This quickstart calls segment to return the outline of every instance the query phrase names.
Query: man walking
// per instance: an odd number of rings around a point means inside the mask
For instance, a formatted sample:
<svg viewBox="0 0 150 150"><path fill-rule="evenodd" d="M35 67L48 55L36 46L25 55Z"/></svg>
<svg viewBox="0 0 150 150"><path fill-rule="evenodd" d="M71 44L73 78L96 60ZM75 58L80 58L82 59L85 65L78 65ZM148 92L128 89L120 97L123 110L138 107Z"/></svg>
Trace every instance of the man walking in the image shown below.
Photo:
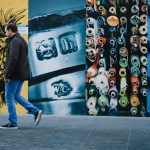
<svg viewBox="0 0 150 150"><path fill-rule="evenodd" d="M35 125L36 125L40 122L42 113L42 111L37 108L24 98L25 97L20 96L20 94L22 87L24 81L29 79L29 71L28 52L28 47L26 42L21 36L18 32L17 26L15 24L11 23L7 25L5 29L6 35L8 37L9 41L7 56L6 64L5 69L5 75L4 79L5 83L5 99L7 104L9 115L9 123L0 127L2 129L16 129L18 128L17 123L17 116L16 111L15 100L21 105L25 108L35 116Z"/></svg>

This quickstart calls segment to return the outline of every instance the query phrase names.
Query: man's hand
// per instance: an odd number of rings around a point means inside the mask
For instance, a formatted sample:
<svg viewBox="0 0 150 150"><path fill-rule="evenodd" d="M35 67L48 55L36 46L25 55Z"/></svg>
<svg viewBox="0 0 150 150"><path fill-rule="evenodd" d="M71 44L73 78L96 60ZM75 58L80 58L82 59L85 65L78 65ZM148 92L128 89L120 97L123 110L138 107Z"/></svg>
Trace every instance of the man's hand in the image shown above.
<svg viewBox="0 0 150 150"><path fill-rule="evenodd" d="M8 83L10 82L10 79L4 79L5 82Z"/></svg>

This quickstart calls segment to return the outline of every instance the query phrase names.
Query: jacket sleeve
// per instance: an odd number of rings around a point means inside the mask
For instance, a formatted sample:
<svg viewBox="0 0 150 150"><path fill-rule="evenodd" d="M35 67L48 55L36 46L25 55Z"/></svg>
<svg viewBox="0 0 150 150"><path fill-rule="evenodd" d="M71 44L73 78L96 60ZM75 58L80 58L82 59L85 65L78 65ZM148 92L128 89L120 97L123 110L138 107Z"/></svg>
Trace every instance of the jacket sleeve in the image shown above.
<svg viewBox="0 0 150 150"><path fill-rule="evenodd" d="M9 47L10 49L7 60L6 64L5 73L5 79L11 78L13 72L17 64L19 54L20 48L18 41L12 40L10 43Z"/></svg>

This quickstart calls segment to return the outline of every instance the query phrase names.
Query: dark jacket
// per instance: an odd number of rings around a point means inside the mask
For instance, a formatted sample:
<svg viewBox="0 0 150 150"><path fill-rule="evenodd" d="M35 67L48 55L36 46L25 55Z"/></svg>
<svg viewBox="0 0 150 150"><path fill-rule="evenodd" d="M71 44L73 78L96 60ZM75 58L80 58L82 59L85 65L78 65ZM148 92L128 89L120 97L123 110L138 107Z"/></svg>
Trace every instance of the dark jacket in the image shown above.
<svg viewBox="0 0 150 150"><path fill-rule="evenodd" d="M18 33L13 36L14 37L9 38L9 42L7 54L5 70L5 79L21 80L25 80L29 79L29 70L28 53L28 46L25 40L21 37L19 33Z"/></svg>

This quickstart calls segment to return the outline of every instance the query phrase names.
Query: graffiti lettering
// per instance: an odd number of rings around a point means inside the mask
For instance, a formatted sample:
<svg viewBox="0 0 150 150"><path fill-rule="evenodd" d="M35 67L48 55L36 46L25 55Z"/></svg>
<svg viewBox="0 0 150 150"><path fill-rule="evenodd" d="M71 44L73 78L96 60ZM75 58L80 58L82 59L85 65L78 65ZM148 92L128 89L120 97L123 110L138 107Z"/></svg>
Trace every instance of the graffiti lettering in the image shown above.
<svg viewBox="0 0 150 150"><path fill-rule="evenodd" d="M54 88L55 90L54 94L58 96L58 97L65 96L69 95L71 93L72 89L72 88L69 83L61 80L56 82L55 82L51 84Z"/></svg>

